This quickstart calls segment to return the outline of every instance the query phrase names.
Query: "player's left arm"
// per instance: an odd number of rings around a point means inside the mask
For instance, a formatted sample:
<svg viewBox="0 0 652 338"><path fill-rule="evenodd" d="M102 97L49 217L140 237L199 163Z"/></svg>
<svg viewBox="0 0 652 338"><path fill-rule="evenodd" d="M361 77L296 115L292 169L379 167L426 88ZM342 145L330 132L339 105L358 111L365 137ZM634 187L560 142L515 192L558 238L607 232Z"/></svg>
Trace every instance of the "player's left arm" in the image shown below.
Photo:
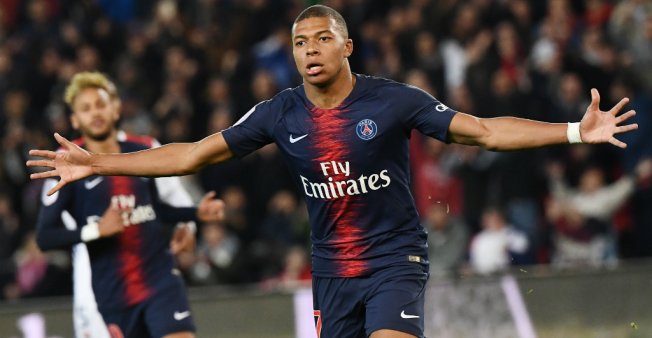
<svg viewBox="0 0 652 338"><path fill-rule="evenodd" d="M153 201L155 209L163 222L171 223L200 221L201 222L219 222L223 220L224 216L224 202L216 198L215 192L211 191L205 194L200 201L197 206L194 206L192 200L183 187L178 177L155 178L156 183L152 188Z"/></svg>
<svg viewBox="0 0 652 338"><path fill-rule="evenodd" d="M601 111L599 107L600 97L597 89L591 89L592 100L576 130L577 125L562 123L550 123L512 117L480 118L458 112L453 118L449 126L449 140L456 143L481 146L490 150L503 151L533 148L556 144L568 143L573 140L594 144L607 142L624 149L626 144L617 139L614 135L638 129L638 124L620 125L624 122L635 115L634 109L618 116L622 108L629 102L629 98L624 98L608 111Z"/></svg>
<svg viewBox="0 0 652 338"><path fill-rule="evenodd" d="M202 199L197 207L194 206L191 197L183 186L179 177L160 177L153 180L152 189L153 200L158 214L165 223L177 223L177 226L172 236L170 243L170 248L173 254L183 251L189 252L193 252L196 245L196 221L208 222L215 221L222 221L224 217L224 205L222 201L215 198L215 192L208 192Z"/></svg>

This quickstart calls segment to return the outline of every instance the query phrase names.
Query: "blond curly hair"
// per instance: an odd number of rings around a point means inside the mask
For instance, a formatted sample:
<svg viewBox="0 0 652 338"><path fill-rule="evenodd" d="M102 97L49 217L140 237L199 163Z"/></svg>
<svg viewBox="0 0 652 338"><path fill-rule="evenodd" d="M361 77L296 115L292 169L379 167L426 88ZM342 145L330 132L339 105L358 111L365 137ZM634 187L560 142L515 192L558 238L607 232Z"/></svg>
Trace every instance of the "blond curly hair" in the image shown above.
<svg viewBox="0 0 652 338"><path fill-rule="evenodd" d="M83 89L90 88L96 88L105 90L110 95L111 99L117 99L117 90L115 84L109 80L107 76L99 72L81 72L74 75L67 87L65 88L64 100L70 107L77 96Z"/></svg>

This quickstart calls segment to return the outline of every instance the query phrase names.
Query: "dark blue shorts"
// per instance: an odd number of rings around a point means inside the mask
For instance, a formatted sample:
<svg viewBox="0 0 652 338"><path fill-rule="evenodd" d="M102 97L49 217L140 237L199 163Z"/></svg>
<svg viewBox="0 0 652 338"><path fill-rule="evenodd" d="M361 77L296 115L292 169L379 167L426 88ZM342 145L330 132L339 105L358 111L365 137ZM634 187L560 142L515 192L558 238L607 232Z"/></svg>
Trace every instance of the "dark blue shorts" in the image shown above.
<svg viewBox="0 0 652 338"><path fill-rule="evenodd" d="M125 338L160 337L177 332L195 332L195 328L183 283L179 281L172 286L162 290L145 301L128 308L116 311L100 311L104 319L107 326L117 325L120 329Z"/></svg>
<svg viewBox="0 0 652 338"><path fill-rule="evenodd" d="M419 264L406 264L382 269L369 276L353 278L327 278L313 277L313 297L315 321L319 338L367 338L374 332L381 329L391 329L411 334L417 337L424 337L424 308L425 288L428 277L427 269Z"/></svg>

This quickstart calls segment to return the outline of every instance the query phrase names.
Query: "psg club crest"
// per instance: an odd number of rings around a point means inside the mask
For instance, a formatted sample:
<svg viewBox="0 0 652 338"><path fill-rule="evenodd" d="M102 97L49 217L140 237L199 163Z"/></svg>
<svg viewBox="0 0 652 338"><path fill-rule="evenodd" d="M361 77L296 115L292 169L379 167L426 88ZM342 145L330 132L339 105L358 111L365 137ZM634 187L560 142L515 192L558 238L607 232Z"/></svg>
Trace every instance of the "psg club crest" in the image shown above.
<svg viewBox="0 0 652 338"><path fill-rule="evenodd" d="M367 119L363 119L357 124L356 129L357 136L364 140L369 140L376 136L378 129L377 125L373 120Z"/></svg>

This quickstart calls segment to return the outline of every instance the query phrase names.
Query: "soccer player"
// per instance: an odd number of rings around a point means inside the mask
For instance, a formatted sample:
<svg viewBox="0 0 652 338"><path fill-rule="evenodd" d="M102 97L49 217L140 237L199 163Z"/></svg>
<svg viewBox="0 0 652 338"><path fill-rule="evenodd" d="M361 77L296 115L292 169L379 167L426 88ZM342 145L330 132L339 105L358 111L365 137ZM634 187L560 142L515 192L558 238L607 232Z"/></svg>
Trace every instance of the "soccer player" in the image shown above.
<svg viewBox="0 0 652 338"><path fill-rule="evenodd" d="M352 73L347 59L354 49L342 16L330 7L316 5L305 9L296 19L292 28L293 54L297 68L303 79L303 85L283 91L270 100L257 104L232 127L193 143L176 143L149 150L126 154L99 154L84 150L59 135L54 136L66 151L31 150L31 154L45 159L27 161L27 165L50 167L49 171L32 174L33 178L60 177L59 183L48 192L55 193L67 184L93 175L164 176L194 173L204 166L243 156L269 143L275 142L284 156L308 207L312 231L313 295L317 330L321 337L334 338L362 337L383 338L424 337L424 290L428 276L426 233L421 226L409 188L408 139L412 128L442 141L481 146L493 150L513 150L576 142L595 143L609 142L620 147L626 146L613 135L635 129L635 124L620 126L623 122L634 115L633 111L617 116L628 100L624 99L608 112L600 111L598 91L591 90L592 101L580 123L554 124L509 117L482 119L452 110L420 89L388 80Z"/></svg>
<svg viewBox="0 0 652 338"><path fill-rule="evenodd" d="M45 181L42 199L43 204L37 226L37 242L43 250L73 246L74 286L74 324L77 337L109 337L109 330L113 336L138 337L193 337L194 327L181 277L175 272L172 254L167 250L168 243L162 234L161 220L171 223L193 221L219 221L223 216L223 203L215 199L213 193L207 193L196 208L192 207L192 201L178 179L169 177L154 180L147 178L105 177L98 176L70 186L49 197L46 192L56 184L56 180ZM84 72L75 75L66 89L65 100L72 110L71 123L82 135L75 143L92 152L123 152L147 149L157 145L155 140L147 137L134 137L116 129L120 106L115 86L101 73ZM194 233L185 226L176 230L171 243L173 252L181 250L185 246L194 244Z"/></svg>

